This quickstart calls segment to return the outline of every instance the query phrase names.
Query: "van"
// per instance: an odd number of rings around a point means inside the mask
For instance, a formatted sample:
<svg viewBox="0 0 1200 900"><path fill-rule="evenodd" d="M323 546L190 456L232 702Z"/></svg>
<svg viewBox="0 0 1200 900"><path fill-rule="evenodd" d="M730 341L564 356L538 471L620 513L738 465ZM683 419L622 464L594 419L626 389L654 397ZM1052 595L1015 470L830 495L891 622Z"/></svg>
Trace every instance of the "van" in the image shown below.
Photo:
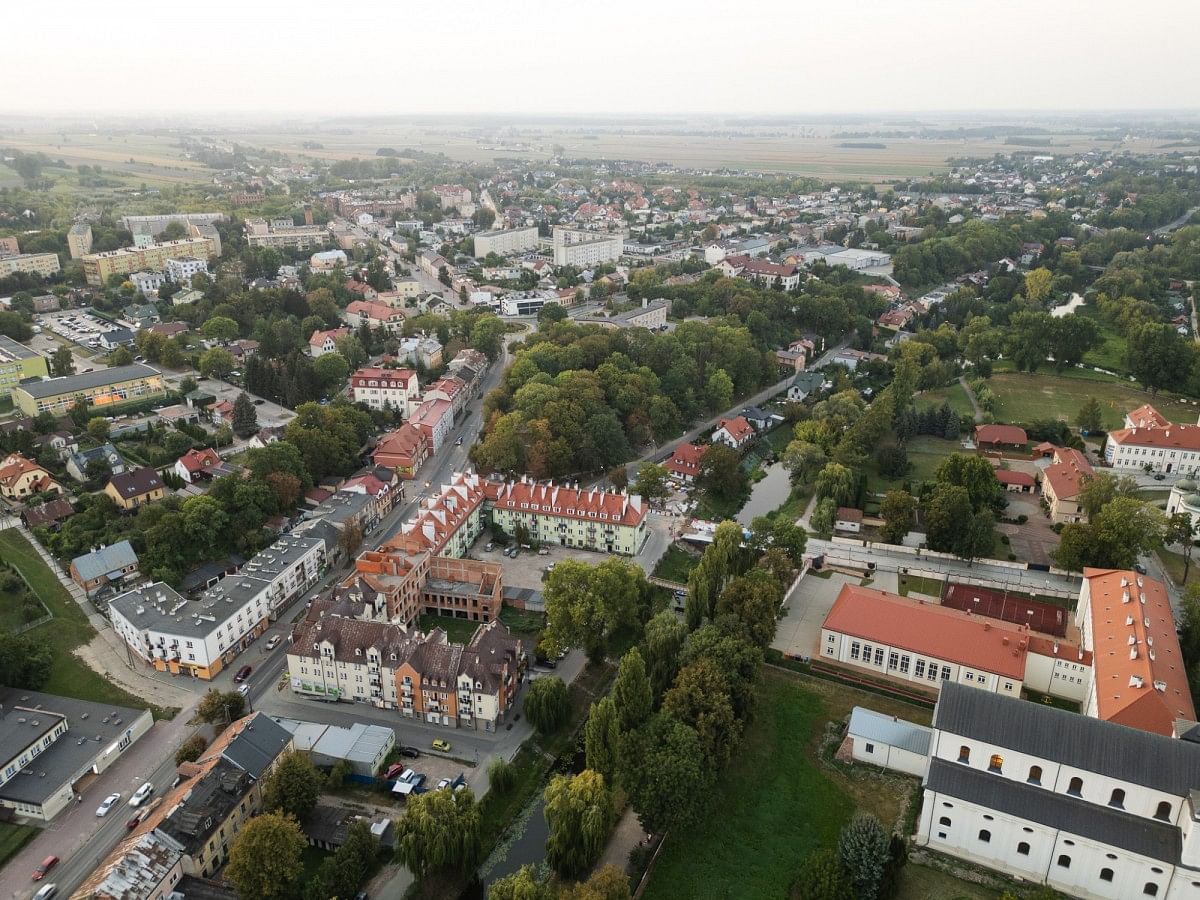
<svg viewBox="0 0 1200 900"><path fill-rule="evenodd" d="M53 867L59 863L60 859L57 855L48 855L35 869L32 876L33 881L41 881L45 876Z"/></svg>

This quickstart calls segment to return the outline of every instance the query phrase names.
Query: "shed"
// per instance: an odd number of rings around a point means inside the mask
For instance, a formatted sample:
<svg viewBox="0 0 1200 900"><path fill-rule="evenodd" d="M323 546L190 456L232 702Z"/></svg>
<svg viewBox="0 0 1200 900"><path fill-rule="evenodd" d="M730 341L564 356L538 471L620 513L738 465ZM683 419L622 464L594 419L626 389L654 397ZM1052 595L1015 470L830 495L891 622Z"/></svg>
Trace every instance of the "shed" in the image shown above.
<svg viewBox="0 0 1200 900"><path fill-rule="evenodd" d="M917 776L923 776L927 767L933 733L932 729L861 707L855 707L852 711L847 735L852 743L852 756L856 760Z"/></svg>

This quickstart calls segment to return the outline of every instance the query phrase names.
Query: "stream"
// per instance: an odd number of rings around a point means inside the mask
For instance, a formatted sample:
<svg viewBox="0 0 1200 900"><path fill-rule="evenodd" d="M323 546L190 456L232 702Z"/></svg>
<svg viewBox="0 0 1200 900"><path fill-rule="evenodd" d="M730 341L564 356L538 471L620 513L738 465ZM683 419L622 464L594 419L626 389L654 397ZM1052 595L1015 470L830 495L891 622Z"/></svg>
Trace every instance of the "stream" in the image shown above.
<svg viewBox="0 0 1200 900"><path fill-rule="evenodd" d="M771 512L783 505L788 499L791 489L790 474L783 464L777 462L766 467L764 477L752 486L750 497L736 517L737 523L748 527L754 518Z"/></svg>

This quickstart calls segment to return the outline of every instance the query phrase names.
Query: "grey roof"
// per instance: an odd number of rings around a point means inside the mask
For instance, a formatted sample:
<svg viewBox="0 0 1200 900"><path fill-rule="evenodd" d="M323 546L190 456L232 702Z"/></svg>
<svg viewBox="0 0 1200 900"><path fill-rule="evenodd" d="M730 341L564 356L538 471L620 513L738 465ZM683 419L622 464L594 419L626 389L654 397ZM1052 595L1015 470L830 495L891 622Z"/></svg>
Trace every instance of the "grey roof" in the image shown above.
<svg viewBox="0 0 1200 900"><path fill-rule="evenodd" d="M248 773L258 781L262 776L284 750L292 740L291 734L268 716L262 713L256 713L251 720L230 742L222 754L224 758Z"/></svg>
<svg viewBox="0 0 1200 900"><path fill-rule="evenodd" d="M249 792L254 781L247 773L223 757L206 773L196 779L178 804L169 811L157 826L157 830L177 842L189 856L196 853Z"/></svg>
<svg viewBox="0 0 1200 900"><path fill-rule="evenodd" d="M849 724L849 734L854 737L867 739L922 755L928 756L933 733L932 729L856 706L852 711Z"/></svg>
<svg viewBox="0 0 1200 900"><path fill-rule="evenodd" d="M18 359L30 359L39 356L39 354L6 335L0 335L0 359L8 358L13 360Z"/></svg>
<svg viewBox="0 0 1200 900"><path fill-rule="evenodd" d="M379 756L381 751L395 743L395 733L393 729L379 725L356 723L348 727L315 723L283 717L274 717L273 721L295 738L297 750L307 750L334 759L340 759L372 765Z"/></svg>
<svg viewBox="0 0 1200 900"><path fill-rule="evenodd" d="M955 763L934 758L925 784L929 790L1131 852L1172 864L1180 862L1181 831L1175 826L1096 804Z"/></svg>
<svg viewBox="0 0 1200 900"><path fill-rule="evenodd" d="M131 565L136 565L138 561L136 554L128 540L123 540L113 544L96 550L72 560L72 564L82 580L89 581Z"/></svg>
<svg viewBox="0 0 1200 900"><path fill-rule="evenodd" d="M125 366L111 367L89 372L20 385L20 390L24 391L34 398L42 398L75 392L142 378L147 378L159 375L158 370L138 363Z"/></svg>
<svg viewBox="0 0 1200 900"><path fill-rule="evenodd" d="M1200 745L1017 699L1003 697L972 687L946 682L942 685L933 723L934 728L1059 763L1183 797L1200 784Z"/></svg>

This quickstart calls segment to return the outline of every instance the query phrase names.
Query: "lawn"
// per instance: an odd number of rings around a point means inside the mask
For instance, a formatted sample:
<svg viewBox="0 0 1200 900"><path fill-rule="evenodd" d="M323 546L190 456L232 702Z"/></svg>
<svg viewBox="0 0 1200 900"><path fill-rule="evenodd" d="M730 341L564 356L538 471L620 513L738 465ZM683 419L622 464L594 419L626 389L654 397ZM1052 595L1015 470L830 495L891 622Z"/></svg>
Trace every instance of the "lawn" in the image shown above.
<svg viewBox="0 0 1200 900"><path fill-rule="evenodd" d="M957 442L931 436L923 435L910 439L906 446L909 464L908 472L904 476L897 478L886 478L880 474L873 458L868 467L868 493L883 493L889 490L901 489L906 481L912 484L914 491L921 481L933 481L935 472L939 464L949 455L956 452L962 452L962 446Z"/></svg>
<svg viewBox="0 0 1200 900"><path fill-rule="evenodd" d="M699 558L672 544L668 549L655 568L654 575L665 580L683 584L687 583L691 570L699 563Z"/></svg>
<svg viewBox="0 0 1200 900"><path fill-rule="evenodd" d="M37 828L29 825L21 825L4 822L0 822L0 869L4 866L10 858L14 856L41 831Z"/></svg>
<svg viewBox="0 0 1200 900"><path fill-rule="evenodd" d="M1100 330L1101 344L1086 353L1082 361L1087 365L1102 368L1113 372L1124 373L1128 372L1126 357L1128 346L1128 341L1100 317L1094 306L1085 305L1076 309L1073 315L1082 316L1092 319Z"/></svg>
<svg viewBox="0 0 1200 900"><path fill-rule="evenodd" d="M901 596L908 596L910 591L933 597L941 597L944 584L942 580L912 575L900 575L898 591Z"/></svg>
<svg viewBox="0 0 1200 900"><path fill-rule="evenodd" d="M1151 403L1171 421L1191 423L1196 421L1197 409L1195 405L1172 398L1162 393L1153 396L1128 382L1122 382L1084 370L1074 369L1060 374L1041 372L1033 374L1010 372L995 374L987 383L995 396L994 420L1003 423L1028 423L1035 419L1057 418L1072 421L1088 397L1095 397L1103 409L1105 429L1109 430L1121 427L1125 413L1143 404Z"/></svg>
<svg viewBox="0 0 1200 900"><path fill-rule="evenodd" d="M1178 585L1184 585L1185 558L1183 554L1163 548L1156 551L1164 570L1174 583ZM1197 563L1200 563L1200 556L1194 553L1187 575L1186 583L1191 584L1200 581L1200 574Z"/></svg>
<svg viewBox="0 0 1200 900"><path fill-rule="evenodd" d="M83 611L44 563L29 542L15 529L0 531L0 556L20 570L54 617L51 621L31 630L28 634L46 638L54 646L53 665L49 679L41 688L45 692L84 700L143 709L149 707L156 718L171 718L177 710L157 708L130 694L101 676L70 651L74 648L90 642L96 633Z"/></svg>
<svg viewBox="0 0 1200 900"><path fill-rule="evenodd" d="M518 609L505 604L502 608L499 617L502 623L516 635L535 636L541 632L545 624L545 613Z"/></svg>
<svg viewBox="0 0 1200 900"><path fill-rule="evenodd" d="M1001 896L998 892L985 887L967 882L933 868L911 864L904 868L901 877L899 890L897 896L898 900L995 900Z"/></svg>
<svg viewBox="0 0 1200 900"><path fill-rule="evenodd" d="M950 407L960 415L966 422L974 422L974 410L967 395L966 391L960 383L956 382L950 386L925 391L915 397L915 404L920 409L931 407L939 407L944 403L949 403Z"/></svg>
<svg viewBox="0 0 1200 900"><path fill-rule="evenodd" d="M445 616L422 614L419 620L419 627L424 633L441 627L446 633L451 643L465 644L469 642L477 629L482 623L474 621Z"/></svg>

